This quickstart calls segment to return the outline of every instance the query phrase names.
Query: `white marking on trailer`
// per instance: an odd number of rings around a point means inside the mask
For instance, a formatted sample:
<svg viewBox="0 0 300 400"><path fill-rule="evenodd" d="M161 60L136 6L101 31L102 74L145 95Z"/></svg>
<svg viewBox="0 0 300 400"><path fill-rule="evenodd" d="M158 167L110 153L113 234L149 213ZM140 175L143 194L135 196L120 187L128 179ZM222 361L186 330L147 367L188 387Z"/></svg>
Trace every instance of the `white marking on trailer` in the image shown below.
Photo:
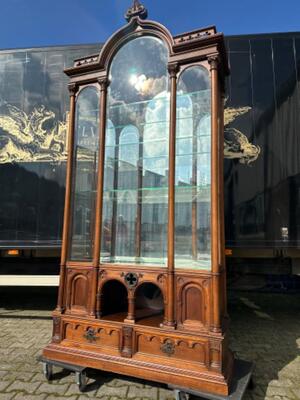
<svg viewBox="0 0 300 400"><path fill-rule="evenodd" d="M58 286L59 284L59 276L57 275L0 275L0 286L54 286Z"/></svg>

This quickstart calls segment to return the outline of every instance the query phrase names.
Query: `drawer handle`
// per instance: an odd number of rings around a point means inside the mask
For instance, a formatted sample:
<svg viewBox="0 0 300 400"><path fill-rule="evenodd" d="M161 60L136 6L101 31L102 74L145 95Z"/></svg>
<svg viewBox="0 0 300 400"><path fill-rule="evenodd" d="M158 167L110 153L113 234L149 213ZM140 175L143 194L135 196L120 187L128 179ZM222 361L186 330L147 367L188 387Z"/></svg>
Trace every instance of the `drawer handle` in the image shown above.
<svg viewBox="0 0 300 400"><path fill-rule="evenodd" d="M175 347L174 343L170 340L167 340L161 347L161 351L169 356L173 355L175 352Z"/></svg>
<svg viewBox="0 0 300 400"><path fill-rule="evenodd" d="M99 339L96 335L96 333L94 329L92 328L88 328L86 332L83 336L84 338L90 342L90 343L95 342Z"/></svg>

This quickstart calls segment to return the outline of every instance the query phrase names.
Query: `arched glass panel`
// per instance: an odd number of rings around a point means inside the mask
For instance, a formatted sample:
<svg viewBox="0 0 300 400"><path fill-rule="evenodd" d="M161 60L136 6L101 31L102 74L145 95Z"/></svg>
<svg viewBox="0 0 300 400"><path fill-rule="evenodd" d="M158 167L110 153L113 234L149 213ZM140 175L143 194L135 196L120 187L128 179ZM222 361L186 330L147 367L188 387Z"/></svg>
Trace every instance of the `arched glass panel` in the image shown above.
<svg viewBox="0 0 300 400"><path fill-rule="evenodd" d="M128 125L121 131L120 138L120 154L119 156L120 162L123 162L127 164L128 168L137 167L137 163L139 158L139 132L136 127L132 125Z"/></svg>
<svg viewBox="0 0 300 400"><path fill-rule="evenodd" d="M185 70L181 75L178 81L177 102L176 162L175 215L175 264L177 268L202 269L211 269L211 231L210 227L211 209L211 100L210 77L209 73L204 67L194 66Z"/></svg>
<svg viewBox="0 0 300 400"><path fill-rule="evenodd" d="M76 103L74 154L74 161L73 170L74 176L73 180L72 197L73 201L72 208L72 222L70 248L70 260L92 260L94 223L95 217L95 203L98 161L99 113L99 95L97 90L93 85L82 90L78 96Z"/></svg>
<svg viewBox="0 0 300 400"><path fill-rule="evenodd" d="M110 68L110 84L108 94L107 116L114 126L116 140L114 150L114 161L106 159L105 176L111 175L111 179L105 178L104 193L104 207L102 230L101 263L126 263L152 265L166 265L167 252L168 162L169 113L168 74L167 70L168 56L167 46L159 39L149 36L145 36L134 39L123 46L115 56ZM110 127L108 126L105 136L109 135Z"/></svg>

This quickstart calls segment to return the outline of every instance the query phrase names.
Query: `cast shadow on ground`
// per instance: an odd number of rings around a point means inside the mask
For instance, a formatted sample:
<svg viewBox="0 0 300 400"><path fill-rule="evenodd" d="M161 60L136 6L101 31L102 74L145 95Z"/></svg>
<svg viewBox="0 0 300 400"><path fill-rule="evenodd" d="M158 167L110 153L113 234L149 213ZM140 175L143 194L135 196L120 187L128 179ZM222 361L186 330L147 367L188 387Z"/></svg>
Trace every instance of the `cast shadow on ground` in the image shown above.
<svg viewBox="0 0 300 400"><path fill-rule="evenodd" d="M267 294L246 292L231 292L229 296L229 314L231 318L231 347L236 357L255 363L254 380L254 388L252 392L247 394L245 399L261 399L278 395L287 398L294 398L296 389L300 382L299 374L300 362L300 294L277 294L271 293Z"/></svg>

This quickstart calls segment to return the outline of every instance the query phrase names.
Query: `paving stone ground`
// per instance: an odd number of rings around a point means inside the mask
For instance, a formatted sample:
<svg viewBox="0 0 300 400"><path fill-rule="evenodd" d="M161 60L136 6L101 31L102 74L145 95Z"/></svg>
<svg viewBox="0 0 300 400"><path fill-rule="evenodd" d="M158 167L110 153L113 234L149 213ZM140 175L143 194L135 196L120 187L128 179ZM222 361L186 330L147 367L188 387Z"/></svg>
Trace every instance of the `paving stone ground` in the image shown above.
<svg viewBox="0 0 300 400"><path fill-rule="evenodd" d="M34 291L12 288L0 289L0 400L57 400L61 399L76 400L98 399L109 400L171 400L175 398L172 392L147 382L110 375L91 374L88 391L82 395L74 382L74 376L55 369L56 378L53 382L47 383L36 360L42 349L50 340L52 326L50 315L55 303L56 293L52 290ZM253 391L246 394L245 400L265 399L270 400L300 400L300 294L268 294L244 292L235 292L229 294L229 309L231 317L231 347L238 357L256 362L256 367L254 375L255 387Z"/></svg>

